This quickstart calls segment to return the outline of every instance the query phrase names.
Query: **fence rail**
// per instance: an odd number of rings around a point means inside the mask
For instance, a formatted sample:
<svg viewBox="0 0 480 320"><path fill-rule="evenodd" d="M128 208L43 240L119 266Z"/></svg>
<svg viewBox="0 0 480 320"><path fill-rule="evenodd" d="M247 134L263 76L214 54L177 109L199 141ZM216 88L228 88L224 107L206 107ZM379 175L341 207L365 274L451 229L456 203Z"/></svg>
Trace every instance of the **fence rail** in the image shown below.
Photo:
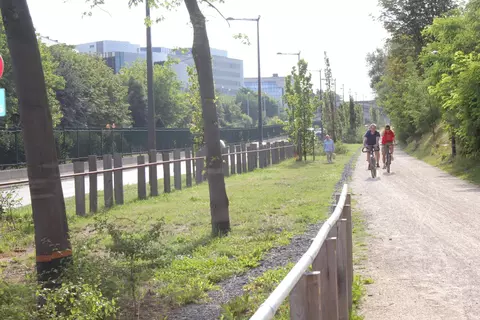
<svg viewBox="0 0 480 320"><path fill-rule="evenodd" d="M97 156L90 155L87 164L81 161L74 162L74 173L62 175L61 179L74 179L76 214L82 216L86 215L86 177L89 179L88 191L90 203L90 212L94 213L98 211L98 178L103 177L104 207L109 208L115 204L120 205L124 203L124 171L137 169L137 189L138 199L147 199L147 190L146 171L148 167L150 196L159 196L158 178L164 178L163 193L171 193L171 178L173 178L173 185L176 190L182 189L182 175L186 175L186 187L192 187L194 180L197 185L203 183L207 178L204 172L205 164L205 153L201 150L195 156L190 148L174 150L172 160L169 152L162 153L162 161L157 161L157 153L153 151L149 153L148 162L143 155L138 156L136 165L123 166L121 155L116 153L113 157L109 154L102 156L103 169L99 170L97 166ZM279 163L285 159L294 157L294 147L282 141L272 143L268 142L264 145L250 144L232 145L222 150L223 172L225 176L236 173L240 174L267 167ZM0 187L9 187L29 183L28 179L0 183ZM185 152L185 157L181 158L181 151ZM159 174L158 168L162 168L163 174Z"/></svg>
<svg viewBox="0 0 480 320"><path fill-rule="evenodd" d="M348 320L352 309L353 261L353 252L351 206L351 198L346 183L340 195L336 195L336 206L331 216L323 225L309 248L292 269L250 319L251 320L269 320L273 318L278 309L287 297L289 297L290 311L290 319L295 320L319 319L330 320ZM313 271L308 271L311 265Z"/></svg>
<svg viewBox="0 0 480 320"><path fill-rule="evenodd" d="M54 133L57 149L58 158L62 162L74 160L86 160L90 154L112 154L119 153L123 155L137 155L147 152L148 132L146 128L116 129L92 128L67 128L63 129L55 129ZM25 157L23 145L23 135L21 129L10 129L8 130L0 130L0 167L11 167L25 164ZM194 137L189 129L177 128L156 129L157 150L170 151L179 148L188 148L193 146ZM258 140L259 133L257 128L221 128L220 133L220 138L228 143L248 142ZM283 126L264 126L263 135L266 139L280 136L284 134Z"/></svg>

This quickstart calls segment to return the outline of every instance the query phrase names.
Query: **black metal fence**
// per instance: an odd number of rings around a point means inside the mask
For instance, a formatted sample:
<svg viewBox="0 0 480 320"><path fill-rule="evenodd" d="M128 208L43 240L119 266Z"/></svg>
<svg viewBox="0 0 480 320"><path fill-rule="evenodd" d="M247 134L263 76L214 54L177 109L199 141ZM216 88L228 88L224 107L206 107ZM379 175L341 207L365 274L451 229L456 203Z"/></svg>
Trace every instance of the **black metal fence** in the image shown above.
<svg viewBox="0 0 480 320"><path fill-rule="evenodd" d="M82 129L70 128L54 130L58 157L63 162L78 159L84 159L93 154L98 155L118 153L125 155L139 154L148 151L148 133L147 128L116 129L86 128ZM25 165L25 155L23 145L23 136L20 129L0 130L0 169ZM192 147L194 138L189 129L175 128L171 129L156 129L157 150L168 150L179 148ZM258 129L254 128L249 129L243 128L229 128L220 130L221 139L229 143L247 142L258 140L259 136ZM264 126L263 131L264 139L280 136L284 134L283 127L279 126Z"/></svg>

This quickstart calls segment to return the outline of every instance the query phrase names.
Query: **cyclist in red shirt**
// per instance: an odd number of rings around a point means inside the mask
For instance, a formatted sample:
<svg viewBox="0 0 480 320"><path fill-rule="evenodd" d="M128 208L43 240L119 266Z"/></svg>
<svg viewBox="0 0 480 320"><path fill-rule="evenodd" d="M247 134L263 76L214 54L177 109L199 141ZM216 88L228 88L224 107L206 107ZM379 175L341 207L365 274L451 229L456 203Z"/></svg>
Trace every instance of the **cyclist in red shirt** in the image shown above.
<svg viewBox="0 0 480 320"><path fill-rule="evenodd" d="M386 163L385 165L386 159L386 148L389 147L390 149L391 158L392 162L394 160L393 156L395 139L395 134L393 130L392 131L390 125L387 124L385 127L384 133L383 133L381 142L382 144L382 155L384 167L383 165L384 170L386 167Z"/></svg>

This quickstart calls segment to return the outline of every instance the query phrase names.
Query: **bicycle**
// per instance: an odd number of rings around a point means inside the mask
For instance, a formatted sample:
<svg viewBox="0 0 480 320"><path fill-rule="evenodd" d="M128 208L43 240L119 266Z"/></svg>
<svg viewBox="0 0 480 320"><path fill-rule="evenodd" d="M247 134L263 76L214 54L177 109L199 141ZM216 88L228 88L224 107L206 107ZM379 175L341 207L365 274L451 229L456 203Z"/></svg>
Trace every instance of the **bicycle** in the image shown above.
<svg viewBox="0 0 480 320"><path fill-rule="evenodd" d="M376 178L377 174L377 169L376 171L377 165L376 167L375 151L379 151L379 148L377 147L372 147L368 146L370 147L363 147L362 152L364 153L368 152L370 153L369 162L369 169L371 172L372 178Z"/></svg>
<svg viewBox="0 0 480 320"><path fill-rule="evenodd" d="M391 159L390 145L388 144L385 146L386 150L386 164L385 162L387 173L390 173Z"/></svg>

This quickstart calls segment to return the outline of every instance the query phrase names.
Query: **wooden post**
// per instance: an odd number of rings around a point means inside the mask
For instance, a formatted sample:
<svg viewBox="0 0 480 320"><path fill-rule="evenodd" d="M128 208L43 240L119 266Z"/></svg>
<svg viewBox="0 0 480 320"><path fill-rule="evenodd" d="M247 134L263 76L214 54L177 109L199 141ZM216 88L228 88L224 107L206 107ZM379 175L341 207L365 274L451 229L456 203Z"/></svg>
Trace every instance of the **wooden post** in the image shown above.
<svg viewBox="0 0 480 320"><path fill-rule="evenodd" d="M242 152L242 172L244 173L248 172L247 169L247 155L246 150L247 152L247 147L245 143L243 143L241 144Z"/></svg>
<svg viewBox="0 0 480 320"><path fill-rule="evenodd" d="M228 148L226 147L224 148L222 148L222 161L223 171L224 177L228 177L230 175L229 164Z"/></svg>
<svg viewBox="0 0 480 320"><path fill-rule="evenodd" d="M236 149L236 154L237 152L236 158L237 164L236 162L237 168L237 174L241 174L242 172L242 154L241 152L242 150L240 145L237 145L235 149Z"/></svg>
<svg viewBox="0 0 480 320"><path fill-rule="evenodd" d="M235 155L235 145L231 144L229 147L230 155L230 172L233 176L236 172Z"/></svg>
<svg viewBox="0 0 480 320"><path fill-rule="evenodd" d="M75 176L74 180L75 188L75 197L76 211L76 215L81 216L85 216L86 212L85 195L85 176ZM84 173L85 169L83 162L74 162L73 165L74 173Z"/></svg>
<svg viewBox="0 0 480 320"><path fill-rule="evenodd" d="M90 213L94 213L98 212L98 187L97 174L90 174L89 177L89 191ZM89 172L93 172L97 171L97 159L95 155L90 155L88 158L89 168Z"/></svg>
<svg viewBox="0 0 480 320"><path fill-rule="evenodd" d="M138 192L138 197L141 201L147 198L146 183L146 177L145 175L146 171L144 166L140 167L139 167L137 172L138 174L137 180L138 182L137 186ZM137 158L137 165L141 165L145 164L145 156L141 155L140 154Z"/></svg>
<svg viewBox="0 0 480 320"><path fill-rule="evenodd" d="M254 169L257 169L258 167L258 148L259 148L257 144L252 144L252 151L253 160L252 160L254 165Z"/></svg>
<svg viewBox="0 0 480 320"><path fill-rule="evenodd" d="M104 202L105 208L109 208L113 206L113 191L112 172L107 172L103 174L104 176ZM103 170L107 170L112 168L112 156L109 154L107 154L103 156Z"/></svg>
<svg viewBox="0 0 480 320"><path fill-rule="evenodd" d="M285 159L285 143L286 142L282 141L280 143L280 161L284 161Z"/></svg>
<svg viewBox="0 0 480 320"><path fill-rule="evenodd" d="M264 145L260 144L259 159L259 168L263 169L266 166L265 147Z"/></svg>
<svg viewBox="0 0 480 320"><path fill-rule="evenodd" d="M304 274L294 288L290 294L290 320L321 320L321 313L320 296L321 298L320 285L321 281L320 276L321 275L319 271L312 271Z"/></svg>
<svg viewBox="0 0 480 320"><path fill-rule="evenodd" d="M180 161L176 161L174 164L174 185L176 190L181 190L182 188L182 184L181 167L181 163ZM175 149L173 153L174 160L180 160L181 156L180 155L180 151L179 149Z"/></svg>
<svg viewBox="0 0 480 320"><path fill-rule="evenodd" d="M341 219L337 222L338 226L337 249L337 266L338 288L338 300L339 320L349 320L349 315L347 287L347 258L346 219Z"/></svg>
<svg viewBox="0 0 480 320"><path fill-rule="evenodd" d="M163 168L164 182L164 193L170 193L171 191L170 171L170 166L169 159L170 161L169 152L165 152L163 153L162 154Z"/></svg>
<svg viewBox="0 0 480 320"><path fill-rule="evenodd" d="M197 157L201 157L195 161L196 169L196 182L197 184L201 184L203 181L203 173L205 164L204 163L205 159L204 156L204 152L203 150L199 150L196 155Z"/></svg>
<svg viewBox="0 0 480 320"><path fill-rule="evenodd" d="M150 192L150 196L158 196L158 182L157 169L157 165L150 165L149 168L149 176ZM157 161L157 155L156 150L151 150L149 153L149 163L156 163Z"/></svg>
<svg viewBox="0 0 480 320"><path fill-rule="evenodd" d="M271 165L271 143L269 142L267 142L266 160L266 165L267 167Z"/></svg>
<svg viewBox="0 0 480 320"><path fill-rule="evenodd" d="M272 151L272 159L275 160L271 162L274 164L278 164L279 162L279 148L278 150L279 145L278 142L275 142L273 146L275 148Z"/></svg>
<svg viewBox="0 0 480 320"><path fill-rule="evenodd" d="M326 242L326 252L327 256L326 273L325 277L327 282L325 286L322 285L322 292L324 292L321 297L322 301L321 302L323 319L332 320L339 320L338 305L338 292L337 263L337 256L336 252L337 244L337 238L327 238L325 244ZM324 279L322 277L322 282Z"/></svg>
<svg viewBox="0 0 480 320"><path fill-rule="evenodd" d="M346 199L343 211L343 215L346 220L346 226L347 256L347 279L348 299L348 303L350 314L353 306L353 299L352 295L353 285L353 233L352 216L351 199L351 195L352 194L348 193Z"/></svg>
<svg viewBox="0 0 480 320"><path fill-rule="evenodd" d="M251 152L253 149L252 145L249 145L247 148L247 158L248 172L254 171L253 170L253 152Z"/></svg>
<svg viewBox="0 0 480 320"><path fill-rule="evenodd" d="M124 204L124 200L123 179L123 172L124 171L120 170L114 172L114 184L115 202L118 206ZM120 154L115 154L114 157L114 167L117 168L121 168L122 166L122 155Z"/></svg>
<svg viewBox="0 0 480 320"><path fill-rule="evenodd" d="M190 160L186 160L186 185L187 187L191 187L192 185L192 161ZM191 150L192 149L188 148L186 149L185 150L185 159L190 159L191 157Z"/></svg>

